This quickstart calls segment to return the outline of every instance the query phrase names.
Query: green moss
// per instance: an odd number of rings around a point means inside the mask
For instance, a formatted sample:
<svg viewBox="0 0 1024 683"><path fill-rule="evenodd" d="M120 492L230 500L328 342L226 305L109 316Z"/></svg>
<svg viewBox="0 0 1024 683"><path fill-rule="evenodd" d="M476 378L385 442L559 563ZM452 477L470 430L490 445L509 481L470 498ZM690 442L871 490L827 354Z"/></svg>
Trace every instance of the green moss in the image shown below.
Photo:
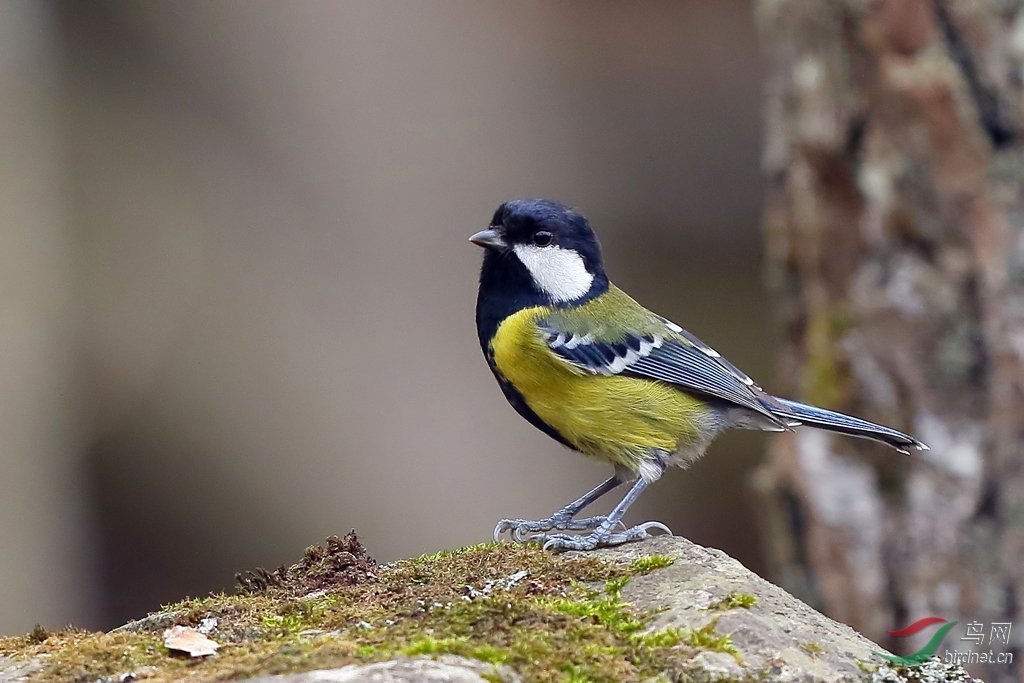
<svg viewBox="0 0 1024 683"><path fill-rule="evenodd" d="M27 636L32 643L43 643L49 636L49 632L37 623L32 630Z"/></svg>
<svg viewBox="0 0 1024 683"><path fill-rule="evenodd" d="M588 676L587 673L577 666L572 664L567 664L559 670L567 676L563 680L567 683L592 683L593 679Z"/></svg>
<svg viewBox="0 0 1024 683"><path fill-rule="evenodd" d="M726 610L738 608L748 609L756 605L758 599L754 596L749 594L739 593L733 591L717 602L708 607L709 610Z"/></svg>
<svg viewBox="0 0 1024 683"><path fill-rule="evenodd" d="M879 666L873 663L869 663L859 659L856 659L854 662L858 669L865 673L872 674L878 670Z"/></svg>
<svg viewBox="0 0 1024 683"><path fill-rule="evenodd" d="M802 642L798 644L799 648L811 657L815 657L822 653L823 649L821 645L815 642Z"/></svg>
<svg viewBox="0 0 1024 683"><path fill-rule="evenodd" d="M306 630L315 628L317 622L313 620L305 620L298 614L273 614L264 616L261 620L261 626L266 636L277 636L282 637L300 633Z"/></svg>
<svg viewBox="0 0 1024 683"><path fill-rule="evenodd" d="M654 556L625 565L606 562L590 556L568 558L532 547L488 543L378 567L351 536L309 548L299 563L272 571L256 570L239 576L239 594L218 594L165 606L161 629L169 625L198 626L205 618L218 620L210 636L223 645L215 657L192 659L166 650L160 633L139 632L95 633L71 629L49 634L41 629L22 637L0 639L0 655L43 658L44 667L29 676L29 683L114 679L129 672L142 672L149 683L188 679L195 682L246 678L256 674L277 674L385 660L398 655L455 654L510 667L527 681L642 681L680 665L700 648L730 651L729 637L713 635L714 625L688 634L675 630L644 634L653 614L631 608L620 595L630 577L668 566L673 558Z"/></svg>
<svg viewBox="0 0 1024 683"><path fill-rule="evenodd" d="M486 671L478 674L482 678L487 681L491 683L507 683L505 679L500 672L496 671Z"/></svg>
<svg viewBox="0 0 1024 683"><path fill-rule="evenodd" d="M679 629L667 629L667 630L634 636L634 640L646 647L659 648L668 648L673 647L684 641L683 632Z"/></svg>
<svg viewBox="0 0 1024 683"><path fill-rule="evenodd" d="M577 593L571 597L550 599L540 602L555 611L591 621L624 634L635 633L644 627L645 621L627 610L628 605L621 601L621 590L629 580L629 575L606 580L604 593L576 586Z"/></svg>
<svg viewBox="0 0 1024 683"><path fill-rule="evenodd" d="M708 624L698 630L688 629L682 632L680 641L696 648L724 652L730 654L742 665L743 661L738 651L732 643L731 634L719 635L716 631L719 617L717 614Z"/></svg>
<svg viewBox="0 0 1024 683"><path fill-rule="evenodd" d="M403 655L410 656L441 654L456 654L494 664L504 663L509 657L509 652L489 645L474 645L467 636L455 638L444 638L438 639L428 635L412 641L408 646L402 648L398 651Z"/></svg>
<svg viewBox="0 0 1024 683"><path fill-rule="evenodd" d="M663 568L670 566L675 562L675 558L671 556L661 555L652 555L637 558L631 563L630 568L634 574L645 574Z"/></svg>

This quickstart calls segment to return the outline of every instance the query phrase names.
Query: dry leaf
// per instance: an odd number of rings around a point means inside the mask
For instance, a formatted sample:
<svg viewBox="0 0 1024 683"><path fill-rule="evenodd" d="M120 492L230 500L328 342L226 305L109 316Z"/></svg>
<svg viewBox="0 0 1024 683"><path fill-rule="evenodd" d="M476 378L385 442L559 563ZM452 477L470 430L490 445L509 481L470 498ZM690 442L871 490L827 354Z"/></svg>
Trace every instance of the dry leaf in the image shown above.
<svg viewBox="0 0 1024 683"><path fill-rule="evenodd" d="M207 637L194 628L182 626L176 626L163 632L164 644L168 649L187 653L192 657L201 657L215 654L220 645Z"/></svg>

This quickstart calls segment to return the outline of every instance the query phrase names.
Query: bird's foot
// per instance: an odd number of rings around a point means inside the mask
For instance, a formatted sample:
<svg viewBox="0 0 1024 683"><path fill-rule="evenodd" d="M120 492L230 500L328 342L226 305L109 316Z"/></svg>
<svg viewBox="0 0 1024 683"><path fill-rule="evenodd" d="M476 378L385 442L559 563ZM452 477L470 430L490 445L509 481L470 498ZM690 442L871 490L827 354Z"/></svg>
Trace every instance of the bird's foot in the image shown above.
<svg viewBox="0 0 1024 683"><path fill-rule="evenodd" d="M503 519L499 521L494 530L493 538L497 542L502 534L510 531L513 539L519 543L527 543L527 534L535 534L552 530L567 531L596 529L607 521L607 517L601 516L573 520L569 514L557 513L546 519L538 520L510 519Z"/></svg>
<svg viewBox="0 0 1024 683"><path fill-rule="evenodd" d="M613 546L628 542L640 540L650 537L648 529L659 529L672 536L671 529L659 522L651 521L630 528L620 532L613 532L602 527L598 528L592 533L586 536L576 536L568 534L542 534L536 535L529 540L544 543L543 549L576 550L592 550L599 547Z"/></svg>

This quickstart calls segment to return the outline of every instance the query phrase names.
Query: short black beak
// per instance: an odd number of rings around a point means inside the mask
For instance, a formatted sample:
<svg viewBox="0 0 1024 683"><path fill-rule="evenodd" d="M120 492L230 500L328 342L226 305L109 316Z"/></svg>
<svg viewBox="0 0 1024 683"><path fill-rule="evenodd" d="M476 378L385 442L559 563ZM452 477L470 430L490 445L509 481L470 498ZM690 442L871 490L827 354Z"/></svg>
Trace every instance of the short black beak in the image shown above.
<svg viewBox="0 0 1024 683"><path fill-rule="evenodd" d="M504 249L507 245L502 236L495 230L491 229L487 229L470 236L469 241L479 246L495 250L499 250Z"/></svg>

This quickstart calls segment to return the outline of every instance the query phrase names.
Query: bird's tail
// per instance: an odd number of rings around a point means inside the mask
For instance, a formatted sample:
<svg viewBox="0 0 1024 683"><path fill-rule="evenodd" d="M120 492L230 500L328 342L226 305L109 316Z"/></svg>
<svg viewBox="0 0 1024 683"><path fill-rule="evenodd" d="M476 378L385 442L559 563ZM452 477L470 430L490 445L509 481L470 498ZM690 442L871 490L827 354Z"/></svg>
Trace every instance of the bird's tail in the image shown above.
<svg viewBox="0 0 1024 683"><path fill-rule="evenodd" d="M773 407L772 412L778 417L787 421L852 436L870 439L884 443L909 456L909 449L929 450L925 444L899 431L847 415L784 399L776 398L784 409Z"/></svg>

